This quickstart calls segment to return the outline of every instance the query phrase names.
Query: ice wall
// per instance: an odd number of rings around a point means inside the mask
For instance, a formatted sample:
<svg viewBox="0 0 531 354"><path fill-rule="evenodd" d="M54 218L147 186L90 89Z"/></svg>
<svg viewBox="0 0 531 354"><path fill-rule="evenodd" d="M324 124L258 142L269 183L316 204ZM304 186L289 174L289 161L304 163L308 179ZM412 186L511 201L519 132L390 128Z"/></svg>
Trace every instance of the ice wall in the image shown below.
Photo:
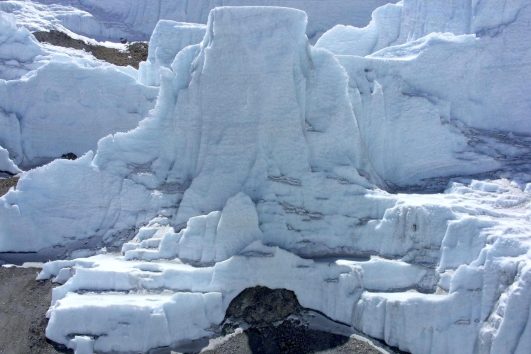
<svg viewBox="0 0 531 354"><path fill-rule="evenodd" d="M436 187L442 177L481 173L499 170L529 170L531 122L527 117L531 107L531 100L526 93L531 72L528 68L531 46L521 40L529 31L530 7L520 0L504 7L499 1L471 2L450 2L406 0L396 5L390 4L376 10L369 26L361 28L339 26L326 33L315 46L332 50L349 73L352 104L373 165L381 177L391 186L404 187L417 184L423 188L431 184Z"/></svg>

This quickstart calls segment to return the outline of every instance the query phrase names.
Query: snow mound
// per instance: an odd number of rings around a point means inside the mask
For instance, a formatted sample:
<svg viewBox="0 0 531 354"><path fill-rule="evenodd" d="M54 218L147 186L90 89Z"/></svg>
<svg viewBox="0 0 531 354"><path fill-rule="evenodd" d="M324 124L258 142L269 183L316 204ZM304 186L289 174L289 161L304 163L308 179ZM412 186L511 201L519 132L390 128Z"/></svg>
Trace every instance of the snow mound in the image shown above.
<svg viewBox="0 0 531 354"><path fill-rule="evenodd" d="M82 155L87 151L95 148L98 140L107 134L134 128L153 106L158 90L142 86L134 79L111 66L95 67L83 67L73 62L58 62L53 60L21 80L0 81L0 143L9 150L12 157L22 167L31 167L45 163L67 153Z"/></svg>

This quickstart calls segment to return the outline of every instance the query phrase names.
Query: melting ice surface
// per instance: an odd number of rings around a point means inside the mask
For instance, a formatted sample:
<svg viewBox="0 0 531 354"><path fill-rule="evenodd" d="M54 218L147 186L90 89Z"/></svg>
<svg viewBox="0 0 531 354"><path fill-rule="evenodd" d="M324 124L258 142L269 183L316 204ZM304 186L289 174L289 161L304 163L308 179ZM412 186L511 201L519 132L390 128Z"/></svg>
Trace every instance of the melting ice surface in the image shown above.
<svg viewBox="0 0 531 354"><path fill-rule="evenodd" d="M513 105L498 103L507 109L502 123L481 104L475 83L458 75L450 91L447 71L435 72L452 58L470 65L479 81L489 77L499 84L506 73L492 67L491 54L529 29L530 8L522 2L515 15L508 7L495 19L482 17L483 4L461 15L464 31L436 27L428 31L456 31L452 34L427 34L414 27L407 39L388 42L384 48L368 47L366 41L425 16L434 24L429 11L410 12L434 6L434 1L410 1L378 9L369 28L340 32L339 40L325 34L316 48L308 45L305 14L299 10L268 7L223 7L212 10L206 27L160 22L152 40L155 48L167 48L167 52L151 52L141 78L161 85L155 109L134 130L101 138L97 151L74 161L57 161L23 174L17 188L0 199L0 252L38 252L79 255L82 249L105 246L114 251L89 257L48 262L38 277L62 283L54 290L46 336L73 349L102 352L144 351L209 336L222 319L231 300L243 290L257 285L293 290L301 304L398 348L415 353L529 353L531 349L531 187L528 169L530 120L522 118L531 101L521 92L522 81L507 81L499 95L516 98ZM450 182L443 194L389 194L382 189L396 186L427 185L436 179L476 173L507 177ZM530 44L520 43L520 48L503 56L507 77L531 75L524 65ZM333 53L344 46L346 36L354 37L352 53ZM173 35L183 40L169 44ZM390 10L394 16L378 15Z"/></svg>

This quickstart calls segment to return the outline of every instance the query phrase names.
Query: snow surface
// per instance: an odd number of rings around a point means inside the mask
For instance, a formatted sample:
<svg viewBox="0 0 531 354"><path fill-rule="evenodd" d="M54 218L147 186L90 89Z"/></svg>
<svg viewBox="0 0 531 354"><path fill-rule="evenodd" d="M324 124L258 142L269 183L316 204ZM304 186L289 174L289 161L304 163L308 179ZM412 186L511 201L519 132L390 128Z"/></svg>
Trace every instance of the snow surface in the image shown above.
<svg viewBox="0 0 531 354"><path fill-rule="evenodd" d="M0 199L0 252L35 252L73 258L45 263L38 279L51 279L62 284L53 290L46 337L80 352L133 352L180 344L214 334L230 303L245 288L258 285L293 290L301 304L397 348L414 353L527 353L531 352L531 190L528 119L516 115L527 111L524 84L504 81L515 70L524 78L527 48L514 33L529 33L529 9L517 1L493 12L505 22L495 31L497 21L477 11L474 24L458 27L472 12L462 12L460 3L454 4L455 23L448 20L445 4L428 1L406 1L377 10L375 17L383 22L368 31L391 38L394 30L384 19L409 27L404 43L389 42L375 53L336 55L320 42L316 48L309 45L304 11L271 7L220 7L211 11L206 29L164 21L152 37L153 49L143 69L150 84L160 84L156 107L134 130L102 137L96 150L75 161L59 160L22 174L17 186ZM445 186L449 175L463 176L505 168L506 178L461 178L450 183L442 194L391 194L379 188L394 186L428 185L425 179L440 179ZM503 42L508 52L500 70L492 65ZM427 33L448 22L455 33ZM476 75L488 100L479 95L472 74ZM198 31L205 31L201 43L193 44ZM424 18L433 27L415 25ZM487 106L505 114L493 116ZM353 41L368 49L367 40Z"/></svg>
<svg viewBox="0 0 531 354"><path fill-rule="evenodd" d="M338 23L359 26L365 26L369 21L372 10L393 0L224 0L119 0L108 1L94 0L38 0L29 2L17 0L0 2L0 10L14 13L20 21L32 31L56 29L69 31L100 40L112 40L117 41L121 38L132 40L148 40L159 20L171 20L181 22L206 24L210 9L221 6L280 6L300 9L308 13L309 21L307 31L309 37L317 39L319 35Z"/></svg>

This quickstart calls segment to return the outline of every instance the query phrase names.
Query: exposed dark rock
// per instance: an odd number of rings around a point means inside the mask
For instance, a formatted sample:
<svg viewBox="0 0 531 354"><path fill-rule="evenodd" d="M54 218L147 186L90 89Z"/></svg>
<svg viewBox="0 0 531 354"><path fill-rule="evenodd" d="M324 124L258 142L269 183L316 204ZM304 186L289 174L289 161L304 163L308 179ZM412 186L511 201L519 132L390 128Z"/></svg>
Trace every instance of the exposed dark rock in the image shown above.
<svg viewBox="0 0 531 354"><path fill-rule="evenodd" d="M217 354L233 353L266 354L286 353L290 354L301 353L356 353L373 354L380 353L373 346L365 342L346 336L310 328L303 315L306 310L300 305L294 292L286 289L271 289L266 287L259 286L246 289L233 299L228 308L222 327L222 334L233 333L227 340L212 348L202 351L202 353ZM234 333L240 327L246 328L241 333Z"/></svg>
<svg viewBox="0 0 531 354"><path fill-rule="evenodd" d="M246 289L233 299L226 312L226 322L242 321L250 326L255 327L267 326L285 319L291 315L299 314L302 309L294 292L284 289L271 289L266 287L259 286Z"/></svg>
<svg viewBox="0 0 531 354"><path fill-rule="evenodd" d="M82 40L72 38L68 34L54 30L48 31L42 31L34 32L33 34L38 41L49 43L53 45L81 50L84 50L91 53L97 58L119 66L126 66L130 65L136 68L138 68L140 62L147 60L148 48L148 44L145 42L134 42L127 45L127 51L121 51L117 49L87 43ZM126 38L124 42L128 42Z"/></svg>
<svg viewBox="0 0 531 354"><path fill-rule="evenodd" d="M288 354L319 353L335 353L378 354L380 352L367 342L341 335L318 330L312 329L297 321L287 320L276 326L254 327L249 328L242 332L232 335L213 348L201 351L202 354L227 354L231 353L248 354L275 354L279 353Z"/></svg>
<svg viewBox="0 0 531 354"><path fill-rule="evenodd" d="M0 179L0 196L1 196L7 193L11 187L15 187L16 186L19 179L19 177L15 176L13 177L4 178Z"/></svg>
<svg viewBox="0 0 531 354"><path fill-rule="evenodd" d="M70 152L70 153L63 154L61 157L62 159L75 160L77 159L77 155L73 153Z"/></svg>

